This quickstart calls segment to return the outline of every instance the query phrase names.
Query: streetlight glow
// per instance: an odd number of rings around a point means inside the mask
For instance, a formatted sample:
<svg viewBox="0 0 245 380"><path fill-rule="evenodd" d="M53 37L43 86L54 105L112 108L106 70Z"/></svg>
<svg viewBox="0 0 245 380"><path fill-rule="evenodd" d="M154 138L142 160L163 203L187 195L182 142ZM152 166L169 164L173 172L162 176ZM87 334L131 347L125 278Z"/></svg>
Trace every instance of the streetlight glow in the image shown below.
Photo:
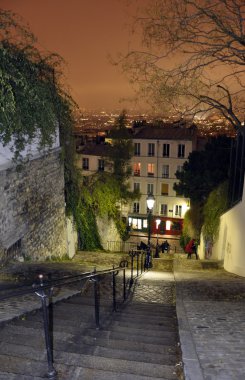
<svg viewBox="0 0 245 380"><path fill-rule="evenodd" d="M147 199L146 197L147 206L149 210L152 210L154 206L155 200L154 196L152 194L148 194Z"/></svg>

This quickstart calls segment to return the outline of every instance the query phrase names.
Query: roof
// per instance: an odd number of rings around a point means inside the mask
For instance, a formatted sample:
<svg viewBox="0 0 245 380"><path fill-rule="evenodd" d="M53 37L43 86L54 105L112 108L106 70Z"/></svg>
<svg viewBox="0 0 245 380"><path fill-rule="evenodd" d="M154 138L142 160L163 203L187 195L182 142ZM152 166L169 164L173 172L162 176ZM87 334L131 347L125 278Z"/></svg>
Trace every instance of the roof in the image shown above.
<svg viewBox="0 0 245 380"><path fill-rule="evenodd" d="M190 128L185 127L171 126L165 125L167 126L153 126L149 125L149 126L142 127L138 129L135 129L134 137L133 138L141 139L170 140L191 140L196 137L196 128L193 124Z"/></svg>
<svg viewBox="0 0 245 380"><path fill-rule="evenodd" d="M84 146L83 149L80 150L76 153L86 155L103 156L108 156L109 153L111 149L111 146L106 144L98 144L92 143Z"/></svg>

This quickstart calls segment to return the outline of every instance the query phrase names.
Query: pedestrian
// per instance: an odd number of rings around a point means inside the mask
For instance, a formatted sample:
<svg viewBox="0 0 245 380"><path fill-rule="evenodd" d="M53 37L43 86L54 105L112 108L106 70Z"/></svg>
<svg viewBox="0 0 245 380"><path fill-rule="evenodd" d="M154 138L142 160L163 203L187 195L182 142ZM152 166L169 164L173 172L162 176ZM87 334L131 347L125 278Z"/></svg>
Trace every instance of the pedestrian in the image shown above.
<svg viewBox="0 0 245 380"><path fill-rule="evenodd" d="M158 241L157 240L155 251L155 258L160 258L159 254L160 248Z"/></svg>
<svg viewBox="0 0 245 380"><path fill-rule="evenodd" d="M195 239L191 239L188 243L185 248L185 252L187 253L187 259L191 259L191 255L194 254L195 254L197 260L198 258L197 249L196 245L196 241Z"/></svg>
<svg viewBox="0 0 245 380"><path fill-rule="evenodd" d="M168 252L169 254L170 246L167 240L165 240L162 244L161 249L162 247L162 252L163 254L166 250L167 254Z"/></svg>

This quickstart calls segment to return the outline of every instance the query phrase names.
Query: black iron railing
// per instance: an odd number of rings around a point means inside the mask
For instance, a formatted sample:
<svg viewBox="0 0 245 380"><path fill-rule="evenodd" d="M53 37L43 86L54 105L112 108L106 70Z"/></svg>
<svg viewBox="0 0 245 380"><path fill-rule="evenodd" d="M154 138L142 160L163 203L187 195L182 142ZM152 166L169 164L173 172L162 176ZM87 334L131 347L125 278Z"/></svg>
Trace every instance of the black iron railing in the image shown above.
<svg viewBox="0 0 245 380"><path fill-rule="evenodd" d="M37 295L41 300L45 338L47 357L47 362L48 366L47 377L52 380L57 380L57 373L54 367L51 336L51 327L53 323L50 318L49 310L50 300L53 294L54 288L60 288L74 285L78 283L92 283L94 288L94 309L95 325L96 329L100 329L100 280L106 276L112 276L112 311L117 312L117 305L125 301L131 292L132 285L137 277L143 273L147 269L145 257L145 252L142 250L132 250L129 252L130 262L126 260L121 261L119 266L104 270L98 271L95 268L93 272L88 272L59 278L51 280L45 278L44 274L39 274L37 281L33 284L26 284L21 286L5 288L4 291L0 291L0 301L2 301L14 297L20 297L24 295L33 294ZM117 276L121 271L122 275L117 277L122 280L123 296L121 300L118 299L117 294L117 287L119 280L116 281Z"/></svg>

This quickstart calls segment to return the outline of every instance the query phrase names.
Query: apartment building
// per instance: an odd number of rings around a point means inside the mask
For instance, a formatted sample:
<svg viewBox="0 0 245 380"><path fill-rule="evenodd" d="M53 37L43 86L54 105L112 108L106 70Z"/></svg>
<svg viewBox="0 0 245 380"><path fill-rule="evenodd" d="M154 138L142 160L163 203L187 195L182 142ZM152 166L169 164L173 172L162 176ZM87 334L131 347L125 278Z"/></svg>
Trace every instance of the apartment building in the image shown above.
<svg viewBox="0 0 245 380"><path fill-rule="evenodd" d="M146 199L149 194L153 195L155 199L154 207L152 211L151 228L152 233L161 236L175 235L176 236L180 235L182 228L184 215L189 207L189 199L177 195L173 188L174 184L177 180L175 174L177 170L181 170L190 153L196 148L196 129L194 125L189 128L182 126L174 125L158 126L147 125L132 129L132 135L134 147L134 155L132 158L132 175L130 179L130 183L131 189L138 189L141 194L141 198L129 205L127 212L128 224L132 232L140 231L143 232L148 232L148 212ZM97 171L110 170L106 165L106 153L107 145L93 145L85 146L80 154L79 165L83 170L83 174L88 175Z"/></svg>
<svg viewBox="0 0 245 380"><path fill-rule="evenodd" d="M131 180L131 184L132 188L137 188L141 194L140 200L133 203L128 215L128 220L132 231L148 231L148 212L146 199L149 194L153 195L155 199L152 214L151 230L153 234L162 235L180 235L184 216L189 207L189 199L177 195L173 188L175 182L177 181L175 173L182 170L184 164L192 150L196 149L196 128L193 126L189 128L168 125L163 127L146 126L135 131L133 139L134 145L134 155L132 159L132 164L133 170Z"/></svg>

